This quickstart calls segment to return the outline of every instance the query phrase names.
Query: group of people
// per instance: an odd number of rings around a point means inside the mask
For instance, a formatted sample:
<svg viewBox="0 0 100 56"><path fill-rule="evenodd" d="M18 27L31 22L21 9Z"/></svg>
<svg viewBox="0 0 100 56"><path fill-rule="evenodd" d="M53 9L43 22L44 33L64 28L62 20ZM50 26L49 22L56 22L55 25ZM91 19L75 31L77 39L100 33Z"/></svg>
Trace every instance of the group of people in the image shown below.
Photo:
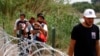
<svg viewBox="0 0 100 56"><path fill-rule="evenodd" d="M24 14L20 14L20 18L16 20L14 27L14 32L15 36L17 36L19 38L24 38L36 40L42 42L46 42L47 41L48 31L47 24L45 19L42 13L38 13L40 14L37 14L37 20L33 17L30 18L28 22L28 19L26 19L26 15Z"/></svg>
<svg viewBox="0 0 100 56"><path fill-rule="evenodd" d="M24 50L22 49L26 47L25 46L32 44L34 41L43 42L41 43L46 43L48 35L48 30L46 21L42 13L38 13L40 14L37 14L37 20L33 17L32 17L28 20L27 18L26 20L26 15L24 14L20 14L19 20L18 18L15 22L14 29L14 34L19 40L18 41L18 45L20 52L19 56L20 55L26 56L25 55L27 56L28 55L23 52L26 50L26 53L32 53L32 48L30 47L31 48L27 48ZM25 42L28 44L22 47L23 43L22 45L21 42Z"/></svg>
<svg viewBox="0 0 100 56"><path fill-rule="evenodd" d="M69 56L73 56L74 53L74 56L100 56L100 51L99 36L99 30L98 25L97 27L94 23L93 25L94 19L95 17L96 19L96 15L94 10L92 9L86 9L84 12L83 16L84 20L84 22L80 23L73 28L71 35L71 40L69 49L68 54ZM18 37L22 36L19 34L22 34L24 38L29 38L27 39L33 38L35 40L42 41L40 42L45 42L47 41L48 31L47 24L45 20L45 19L42 14L38 14L37 17L37 22L34 17L31 17L31 18L28 22L26 18L25 20L25 14L21 14L19 19L16 20L14 30L17 35L17 37ZM20 31L21 29L21 33Z"/></svg>

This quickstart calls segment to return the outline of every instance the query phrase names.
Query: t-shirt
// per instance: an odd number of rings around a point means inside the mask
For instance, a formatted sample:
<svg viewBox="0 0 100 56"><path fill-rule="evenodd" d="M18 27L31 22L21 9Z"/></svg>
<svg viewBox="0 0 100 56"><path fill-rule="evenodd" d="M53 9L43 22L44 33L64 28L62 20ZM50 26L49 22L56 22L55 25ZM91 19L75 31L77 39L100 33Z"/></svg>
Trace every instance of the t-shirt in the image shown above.
<svg viewBox="0 0 100 56"><path fill-rule="evenodd" d="M27 21L28 26L26 28L26 32L29 32L33 30L32 25L28 22Z"/></svg>
<svg viewBox="0 0 100 56"><path fill-rule="evenodd" d="M35 34L33 37L35 38L33 39L41 42L43 41L39 38L40 33ZM42 23L40 25L47 33L48 31L48 29L46 24ZM33 24L33 30L38 30L40 29L35 29ZM46 37L47 39L47 36Z"/></svg>
<svg viewBox="0 0 100 56"><path fill-rule="evenodd" d="M82 25L83 24L79 24L75 26L72 31L71 35L71 39L76 40L75 48L74 49L74 56L96 56L96 40L99 40L99 29L96 25L92 24L94 25L90 28L87 28Z"/></svg>
<svg viewBox="0 0 100 56"><path fill-rule="evenodd" d="M41 25L46 32L48 32L48 28L46 24L42 23Z"/></svg>
<svg viewBox="0 0 100 56"><path fill-rule="evenodd" d="M24 21L22 21L19 19L21 18L17 19L14 26L14 30L16 30L19 25L23 25L25 28L26 23L28 25L25 30L27 31L25 32L28 32L32 30L33 30L30 24L27 20L28 19L24 19ZM18 29L16 33L19 34L19 30Z"/></svg>
<svg viewBox="0 0 100 56"><path fill-rule="evenodd" d="M14 30L16 30L18 22L20 21L20 18L15 21ZM23 19L26 21L27 21L27 19Z"/></svg>

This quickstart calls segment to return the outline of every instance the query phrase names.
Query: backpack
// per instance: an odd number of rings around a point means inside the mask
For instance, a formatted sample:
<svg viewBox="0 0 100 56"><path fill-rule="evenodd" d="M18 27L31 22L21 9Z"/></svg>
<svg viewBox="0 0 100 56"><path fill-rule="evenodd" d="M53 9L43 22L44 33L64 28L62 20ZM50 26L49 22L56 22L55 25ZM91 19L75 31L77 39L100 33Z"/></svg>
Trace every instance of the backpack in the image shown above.
<svg viewBox="0 0 100 56"><path fill-rule="evenodd" d="M42 42L46 42L47 39L45 35L41 32L40 31L38 38L38 40Z"/></svg>
<svg viewBox="0 0 100 56"><path fill-rule="evenodd" d="M42 42L46 42L47 40L46 36L41 32L40 31L39 36L36 37L36 40ZM44 24L41 24L42 27L44 27Z"/></svg>

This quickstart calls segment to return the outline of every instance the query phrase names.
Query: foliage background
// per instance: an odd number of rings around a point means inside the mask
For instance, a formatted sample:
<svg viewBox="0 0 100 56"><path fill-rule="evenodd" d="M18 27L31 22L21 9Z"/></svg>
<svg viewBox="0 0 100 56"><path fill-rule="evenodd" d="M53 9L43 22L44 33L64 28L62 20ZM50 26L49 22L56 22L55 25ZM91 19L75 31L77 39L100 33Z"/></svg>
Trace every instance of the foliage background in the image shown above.
<svg viewBox="0 0 100 56"><path fill-rule="evenodd" d="M44 15L48 25L49 33L49 37L47 38L49 38L47 43L51 45L52 33L52 27L55 27L56 31L56 42L55 44L56 48L64 49L68 47L70 38L71 31L74 25L75 25L80 22L78 21L79 17L79 13L80 13L83 8L81 8L81 10L79 8L80 11L77 10L75 6L70 5L69 3L65 4L63 4L64 0L0 0L0 27L4 27L4 28L7 32L8 33L12 35L13 35L13 29L15 20L19 18L19 14L21 13L25 13L26 14L26 18L28 19L33 16L34 17L36 18L36 14L42 12ZM90 4L87 6L91 6ZM77 5L78 6L81 4ZM69 0L65 0L67 1ZM85 5L84 7L86 7Z"/></svg>

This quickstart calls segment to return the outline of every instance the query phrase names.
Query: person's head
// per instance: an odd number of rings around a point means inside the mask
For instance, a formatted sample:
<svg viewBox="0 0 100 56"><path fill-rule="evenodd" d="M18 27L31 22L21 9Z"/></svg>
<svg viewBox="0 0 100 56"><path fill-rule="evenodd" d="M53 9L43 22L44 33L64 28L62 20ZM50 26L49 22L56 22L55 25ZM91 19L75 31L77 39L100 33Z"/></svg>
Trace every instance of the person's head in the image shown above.
<svg viewBox="0 0 100 56"><path fill-rule="evenodd" d="M23 20L24 20L25 16L25 14L20 14L20 19Z"/></svg>
<svg viewBox="0 0 100 56"><path fill-rule="evenodd" d="M84 17L84 23L88 26L92 26L94 22L94 20L96 17L95 11L92 9L86 9L84 12L83 19Z"/></svg>
<svg viewBox="0 0 100 56"><path fill-rule="evenodd" d="M39 30L41 25L40 24L39 22L35 22L34 24L34 28L35 30Z"/></svg>
<svg viewBox="0 0 100 56"><path fill-rule="evenodd" d="M33 24L35 22L35 18L33 17L31 17L29 21L29 23Z"/></svg>
<svg viewBox="0 0 100 56"><path fill-rule="evenodd" d="M45 16L39 16L37 17L38 19L39 24L40 23L44 23L45 18L43 17Z"/></svg>
<svg viewBox="0 0 100 56"><path fill-rule="evenodd" d="M38 13L37 15L37 19L39 16L43 16L43 14L42 13Z"/></svg>

